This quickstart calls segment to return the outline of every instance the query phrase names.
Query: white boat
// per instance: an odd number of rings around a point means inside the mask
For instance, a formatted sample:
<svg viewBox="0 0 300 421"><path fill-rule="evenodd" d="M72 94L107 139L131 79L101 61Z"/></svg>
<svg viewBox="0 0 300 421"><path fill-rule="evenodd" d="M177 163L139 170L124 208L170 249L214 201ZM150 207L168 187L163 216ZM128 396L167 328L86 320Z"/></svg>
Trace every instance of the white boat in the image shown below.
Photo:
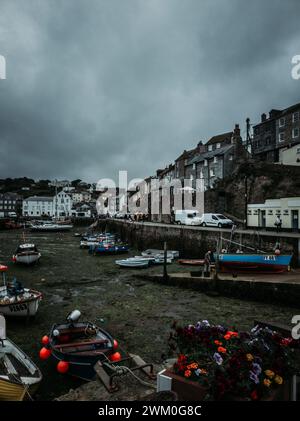
<svg viewBox="0 0 300 421"><path fill-rule="evenodd" d="M40 370L26 354L16 345L6 337L6 325L4 316L0 315L0 401L20 401L32 396L42 379L42 375Z"/></svg>
<svg viewBox="0 0 300 421"><path fill-rule="evenodd" d="M164 262L164 256L158 255L154 256L147 256L149 257L143 256L136 256L133 258L130 259L142 260L146 260L151 264L163 264ZM171 264L173 261L173 257L167 256L167 264Z"/></svg>
<svg viewBox="0 0 300 421"><path fill-rule="evenodd" d="M46 222L38 222L40 223L31 224L31 231L51 232L54 232L67 231L73 228L73 225L68 223L64 223Z"/></svg>
<svg viewBox="0 0 300 421"><path fill-rule="evenodd" d="M20 245L19 246L13 256L13 261L19 263L27 264L28 265L32 264L36 262L40 259L41 255L37 248L34 244L25 243Z"/></svg>
<svg viewBox="0 0 300 421"><path fill-rule="evenodd" d="M6 316L21 317L26 317L33 316L37 313L40 302L42 298L42 293L34 290L22 287L21 283L15 280L11 283L7 283L5 279L5 274L7 270L7 266L0 265L0 272L2 272L3 278L3 286L0 286L0 313Z"/></svg>
<svg viewBox="0 0 300 421"><path fill-rule="evenodd" d="M118 266L132 268L145 268L149 267L149 262L147 259L143 259L127 258L129 259L117 260L115 262Z"/></svg>
<svg viewBox="0 0 300 421"><path fill-rule="evenodd" d="M144 256L164 256L164 250L154 249L147 249L141 253L143 257ZM167 250L167 257L169 258L173 258L175 259L179 257L179 251L173 250Z"/></svg>

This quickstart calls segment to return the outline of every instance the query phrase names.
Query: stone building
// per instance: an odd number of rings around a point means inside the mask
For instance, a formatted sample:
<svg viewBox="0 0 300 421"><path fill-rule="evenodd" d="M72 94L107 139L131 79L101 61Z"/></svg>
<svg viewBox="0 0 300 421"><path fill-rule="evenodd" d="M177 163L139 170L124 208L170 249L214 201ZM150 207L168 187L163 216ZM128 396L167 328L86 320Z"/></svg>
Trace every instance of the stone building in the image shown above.
<svg viewBox="0 0 300 421"><path fill-rule="evenodd" d="M283 163L283 156L285 159L284 165L294 165L295 160L293 154L283 154L283 151L285 151L300 143L300 103L283 110L271 110L268 117L266 114L262 114L261 118L261 122L253 127L252 153L254 158L262 161Z"/></svg>
<svg viewBox="0 0 300 421"><path fill-rule="evenodd" d="M7 193L0 194L0 215L3 216L8 216L8 213L13 212L17 214L21 213L22 205L22 203L23 197L16 193L7 192Z"/></svg>
<svg viewBox="0 0 300 421"><path fill-rule="evenodd" d="M233 131L214 136L205 144L205 152L197 154L189 160L187 162L185 168L185 178L192 180L192 186L196 189L196 180L203 180L205 190L213 187L215 182L231 174L236 164L241 160L246 159L247 153L242 144L242 140L240 134L240 129L237 123Z"/></svg>

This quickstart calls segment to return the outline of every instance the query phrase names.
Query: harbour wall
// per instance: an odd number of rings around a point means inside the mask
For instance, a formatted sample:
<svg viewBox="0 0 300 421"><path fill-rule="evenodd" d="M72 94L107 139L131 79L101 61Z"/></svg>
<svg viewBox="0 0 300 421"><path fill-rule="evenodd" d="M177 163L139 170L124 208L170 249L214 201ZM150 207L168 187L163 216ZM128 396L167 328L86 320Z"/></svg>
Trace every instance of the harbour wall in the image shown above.
<svg viewBox="0 0 300 421"><path fill-rule="evenodd" d="M168 250L179 250L181 258L202 258L208 249L215 250L221 241L221 247L226 247L227 241L221 240L221 236L229 241L231 235L231 231L227 229L195 227L156 223L144 222L130 222L125 220L106 219L98 222L100 228L107 231L117 233L124 240L128 241L131 245L139 250L143 250L149 248L155 248L162 249L166 240ZM291 233L261 232L250 230L236 230L233 239L237 243L263 250L274 252L275 244L279 241L282 253L293 253L292 267L300 267L300 234ZM235 249L239 246L234 245Z"/></svg>

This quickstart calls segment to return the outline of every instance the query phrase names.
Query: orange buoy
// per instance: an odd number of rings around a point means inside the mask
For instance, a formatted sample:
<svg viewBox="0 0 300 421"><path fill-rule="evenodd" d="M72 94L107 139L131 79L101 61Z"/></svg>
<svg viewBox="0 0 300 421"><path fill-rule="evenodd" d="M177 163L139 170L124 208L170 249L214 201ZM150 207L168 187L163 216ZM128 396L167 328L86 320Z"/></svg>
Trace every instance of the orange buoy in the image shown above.
<svg viewBox="0 0 300 421"><path fill-rule="evenodd" d="M113 348L116 349L117 349L119 345L118 344L117 340L114 339L113 342Z"/></svg>
<svg viewBox="0 0 300 421"><path fill-rule="evenodd" d="M49 337L46 335L44 335L41 340L42 344L44 345L48 345L49 343Z"/></svg>
<svg viewBox="0 0 300 421"><path fill-rule="evenodd" d="M62 360L63 361L59 361L57 365L57 371L62 374L65 374L69 369L69 362L64 361Z"/></svg>
<svg viewBox="0 0 300 421"><path fill-rule="evenodd" d="M113 353L112 356L111 354L109 358L111 361L115 361L116 362L121 360L121 354L118 352Z"/></svg>
<svg viewBox="0 0 300 421"><path fill-rule="evenodd" d="M45 360L49 358L51 354L51 350L47 349L49 348L44 347L40 349L39 356L41 360Z"/></svg>

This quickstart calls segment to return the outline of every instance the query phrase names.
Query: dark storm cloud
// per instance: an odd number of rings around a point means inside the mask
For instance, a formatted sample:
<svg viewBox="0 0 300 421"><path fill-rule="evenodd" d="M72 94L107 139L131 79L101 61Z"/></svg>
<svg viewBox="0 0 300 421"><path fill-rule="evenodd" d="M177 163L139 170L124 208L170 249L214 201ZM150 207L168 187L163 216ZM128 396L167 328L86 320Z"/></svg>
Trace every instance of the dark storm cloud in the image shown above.
<svg viewBox="0 0 300 421"><path fill-rule="evenodd" d="M144 177L170 162L185 148L193 147L197 141L231 129L236 121L243 125L247 115L255 122L261 113L277 107L284 107L300 100L299 82L291 79L291 57L300 53L300 39L299 20L300 4L298 0L272 0L248 2L237 0L27 0L0 0L0 53L7 58L7 80L0 80L0 130L1 148L0 177L25 175L37 178L80 178L94 180L105 177L115 177L118 170L128 170L131 177Z"/></svg>

